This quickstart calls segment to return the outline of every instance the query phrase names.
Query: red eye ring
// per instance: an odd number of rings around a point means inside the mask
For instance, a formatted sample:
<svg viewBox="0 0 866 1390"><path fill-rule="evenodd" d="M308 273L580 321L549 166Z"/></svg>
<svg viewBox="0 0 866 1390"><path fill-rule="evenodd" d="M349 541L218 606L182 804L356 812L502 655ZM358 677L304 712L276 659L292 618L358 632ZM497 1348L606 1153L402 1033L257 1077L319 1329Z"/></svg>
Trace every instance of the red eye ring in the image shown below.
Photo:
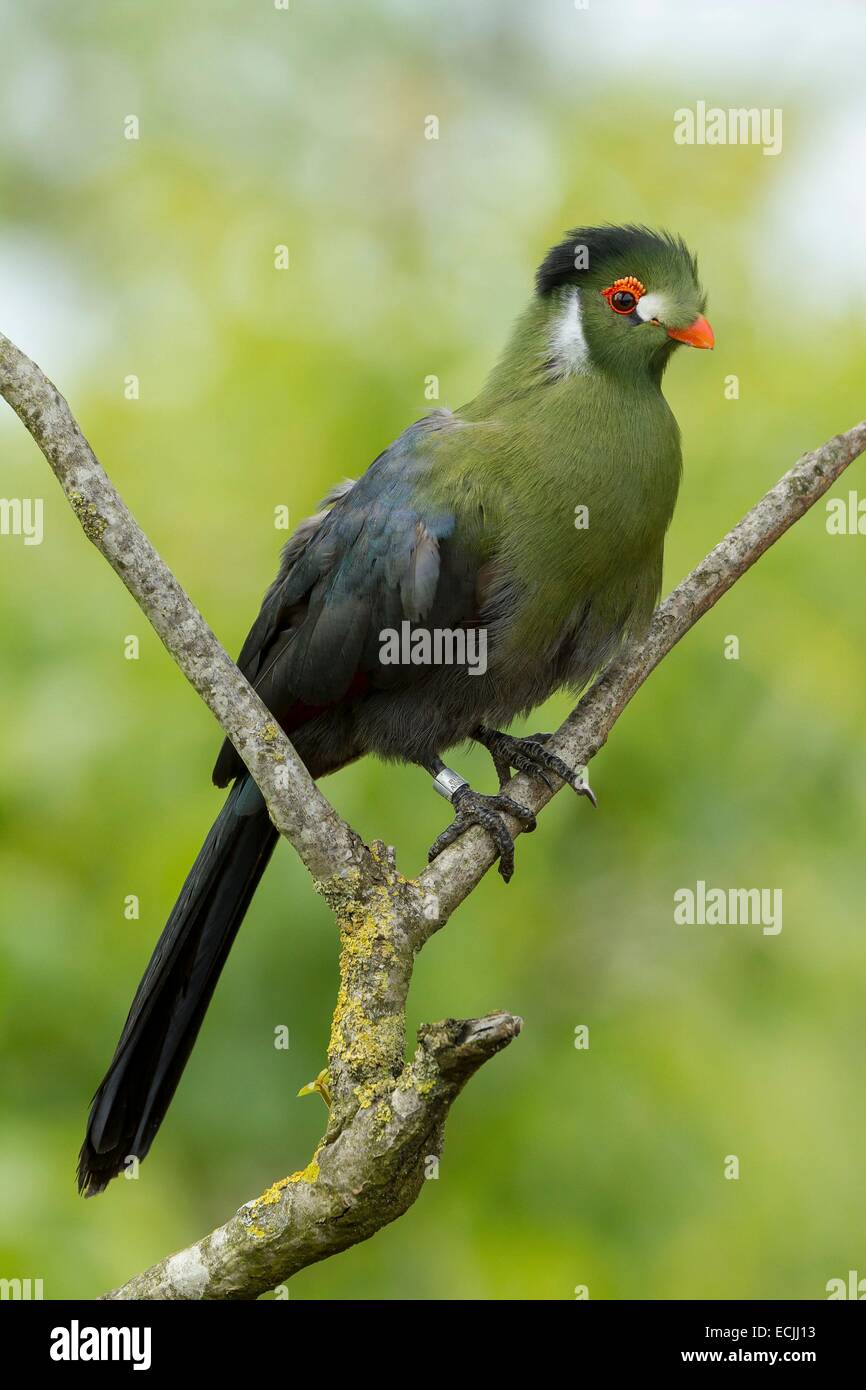
<svg viewBox="0 0 866 1390"><path fill-rule="evenodd" d="M646 292L643 283L634 276L620 277L601 292L614 312L624 315L634 312L637 302Z"/></svg>

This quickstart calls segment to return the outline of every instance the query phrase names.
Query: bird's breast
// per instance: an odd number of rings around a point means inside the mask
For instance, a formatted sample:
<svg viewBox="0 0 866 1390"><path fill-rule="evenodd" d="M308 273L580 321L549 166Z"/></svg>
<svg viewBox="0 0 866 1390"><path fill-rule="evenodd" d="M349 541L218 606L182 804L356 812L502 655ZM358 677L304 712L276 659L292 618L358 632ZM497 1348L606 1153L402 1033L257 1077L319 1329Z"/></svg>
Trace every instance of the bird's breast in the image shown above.
<svg viewBox="0 0 866 1390"><path fill-rule="evenodd" d="M513 597L513 633L522 645L554 652L569 647L571 666L604 657L615 637L633 622L641 626L653 609L660 582L664 537L675 505L680 473L679 436L675 421L659 392L655 400L626 408L622 402L608 402L606 410L591 420L579 420L539 441L534 459L529 450L523 459L523 481L510 512L504 558Z"/></svg>

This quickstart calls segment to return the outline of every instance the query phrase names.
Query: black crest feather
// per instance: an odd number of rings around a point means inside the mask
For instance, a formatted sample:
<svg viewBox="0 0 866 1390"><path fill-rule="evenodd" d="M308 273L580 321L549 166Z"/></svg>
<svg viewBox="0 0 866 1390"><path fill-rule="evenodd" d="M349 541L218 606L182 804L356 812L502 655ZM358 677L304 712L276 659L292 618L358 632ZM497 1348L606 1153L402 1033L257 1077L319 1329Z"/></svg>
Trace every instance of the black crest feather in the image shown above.
<svg viewBox="0 0 866 1390"><path fill-rule="evenodd" d="M605 226L576 228L567 234L564 240L550 249L536 274L536 286L539 296L545 297L561 286L567 284L579 284L581 279L610 260L626 258L637 251L653 248L671 251L687 260L697 281L697 264L695 258L681 239L665 231L657 232L643 225ZM579 257L580 248L585 248L585 253Z"/></svg>

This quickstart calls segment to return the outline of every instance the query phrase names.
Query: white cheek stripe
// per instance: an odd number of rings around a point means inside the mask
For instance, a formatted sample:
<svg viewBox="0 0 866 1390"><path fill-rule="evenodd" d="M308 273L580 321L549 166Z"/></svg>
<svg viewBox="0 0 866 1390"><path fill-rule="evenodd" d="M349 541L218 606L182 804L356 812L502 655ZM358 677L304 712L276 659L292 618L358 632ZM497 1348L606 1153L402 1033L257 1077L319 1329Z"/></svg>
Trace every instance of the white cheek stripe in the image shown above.
<svg viewBox="0 0 866 1390"><path fill-rule="evenodd" d="M663 296L656 292L652 292L642 295L637 303L635 311L642 321L647 322L657 318L663 323L666 309L666 302Z"/></svg>
<svg viewBox="0 0 866 1390"><path fill-rule="evenodd" d="M583 326L579 291L575 288L570 291L562 312L554 324L551 345L557 363L565 373L586 373L590 367L588 346Z"/></svg>

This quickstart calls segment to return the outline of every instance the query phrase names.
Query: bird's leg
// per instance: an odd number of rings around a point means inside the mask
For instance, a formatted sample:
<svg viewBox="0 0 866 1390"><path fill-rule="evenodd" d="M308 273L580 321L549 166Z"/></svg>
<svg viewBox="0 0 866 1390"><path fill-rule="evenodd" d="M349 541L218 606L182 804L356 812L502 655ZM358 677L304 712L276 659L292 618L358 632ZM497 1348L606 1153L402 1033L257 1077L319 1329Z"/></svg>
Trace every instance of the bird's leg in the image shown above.
<svg viewBox="0 0 866 1390"><path fill-rule="evenodd" d="M480 826L490 833L499 853L499 872L505 882L510 881L514 868L514 841L503 817L508 814L521 822L525 833L529 833L536 828L535 816L530 810L502 792L492 795L484 795L474 791L465 779L448 767L438 757L423 765L433 778L435 788L455 807L455 817L451 825L437 837L428 854L428 862L432 860L472 825Z"/></svg>
<svg viewBox="0 0 866 1390"><path fill-rule="evenodd" d="M572 769L564 760L544 746L552 736L548 732L522 737L511 736L480 724L471 735L474 740L482 744L490 753L502 788L510 779L512 769L543 781L550 789L553 785L548 774L552 773L572 788L577 794L588 796L593 806L597 805L596 797L589 784L585 768Z"/></svg>

